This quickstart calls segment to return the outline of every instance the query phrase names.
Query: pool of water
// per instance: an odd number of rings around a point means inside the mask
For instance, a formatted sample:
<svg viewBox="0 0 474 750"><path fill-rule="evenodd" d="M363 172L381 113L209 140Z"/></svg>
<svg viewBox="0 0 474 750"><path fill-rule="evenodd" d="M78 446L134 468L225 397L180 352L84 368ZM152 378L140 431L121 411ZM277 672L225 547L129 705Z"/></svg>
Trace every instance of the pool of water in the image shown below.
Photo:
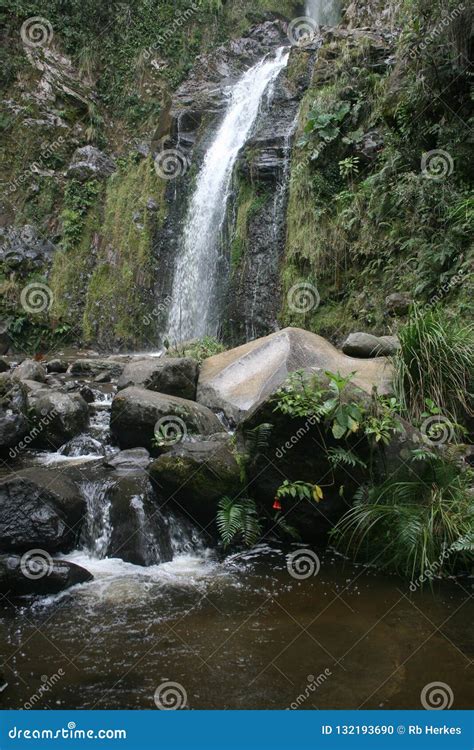
<svg viewBox="0 0 474 750"><path fill-rule="evenodd" d="M55 596L26 602L20 607L0 601L0 671L8 685L0 694L1 708L156 709L155 693L170 681L180 703L190 709L297 709L421 708L420 695L425 686L439 681L449 688L454 708L468 708L473 691L472 579L439 583L431 590L410 592L407 583L349 563L329 549L320 553L320 572L303 579L295 579L288 570L286 553L282 550L264 547L219 561L211 551L196 556L181 554L171 562L144 569L118 560L98 560L78 551L67 557L92 571L96 580Z"/></svg>

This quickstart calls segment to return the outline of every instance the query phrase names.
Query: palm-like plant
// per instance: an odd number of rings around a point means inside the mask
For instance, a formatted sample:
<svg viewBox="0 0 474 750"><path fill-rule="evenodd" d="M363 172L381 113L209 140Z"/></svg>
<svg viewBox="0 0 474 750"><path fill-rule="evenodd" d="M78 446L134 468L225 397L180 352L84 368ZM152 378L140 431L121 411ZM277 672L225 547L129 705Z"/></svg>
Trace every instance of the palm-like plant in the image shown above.
<svg viewBox="0 0 474 750"><path fill-rule="evenodd" d="M458 565L472 562L474 530L474 499L470 491L474 474L470 471L461 471L455 464L432 454L424 467L420 463L414 472L404 481L386 481L382 486L359 489L355 504L338 523L332 533L337 545L343 545L357 556L361 556L378 567L411 577L424 576L428 570L435 569L438 574L455 569Z"/></svg>
<svg viewBox="0 0 474 750"><path fill-rule="evenodd" d="M228 547L232 542L241 541L245 546L250 547L254 545L260 536L262 531L257 509L254 500L247 498L235 498L223 497L218 504L218 510L216 518L217 527L223 543L224 547Z"/></svg>

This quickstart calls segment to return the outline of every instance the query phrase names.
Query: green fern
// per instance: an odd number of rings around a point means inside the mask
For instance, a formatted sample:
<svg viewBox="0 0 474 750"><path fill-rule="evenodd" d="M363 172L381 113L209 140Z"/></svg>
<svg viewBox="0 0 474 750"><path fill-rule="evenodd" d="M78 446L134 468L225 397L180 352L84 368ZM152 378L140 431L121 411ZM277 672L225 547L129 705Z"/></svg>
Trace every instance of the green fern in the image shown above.
<svg viewBox="0 0 474 750"><path fill-rule="evenodd" d="M224 547L228 547L232 543L240 539L245 546L250 547L254 545L261 534L261 526L256 505L254 501L248 498L238 499L234 499L227 497L223 497L218 504L218 510L216 518L217 527Z"/></svg>
<svg viewBox="0 0 474 750"><path fill-rule="evenodd" d="M351 451L347 450L342 447L328 449L328 456L329 460L334 467L341 463L354 468L358 466L362 468L367 468L367 464Z"/></svg>

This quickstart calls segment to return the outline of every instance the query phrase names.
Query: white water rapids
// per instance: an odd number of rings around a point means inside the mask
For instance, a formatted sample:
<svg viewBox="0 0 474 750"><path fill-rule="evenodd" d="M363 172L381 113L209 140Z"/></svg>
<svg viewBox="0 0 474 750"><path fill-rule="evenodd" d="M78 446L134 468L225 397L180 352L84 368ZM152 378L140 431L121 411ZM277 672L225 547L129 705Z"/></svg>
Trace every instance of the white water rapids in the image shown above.
<svg viewBox="0 0 474 750"><path fill-rule="evenodd" d="M233 169L238 155L248 138L255 123L265 93L288 62L289 50L280 47L274 56L266 56L244 74L233 87L225 116L204 159L186 217L181 246L176 263L168 327L170 340L174 342L216 334L219 324L216 297L221 231L224 223Z"/></svg>

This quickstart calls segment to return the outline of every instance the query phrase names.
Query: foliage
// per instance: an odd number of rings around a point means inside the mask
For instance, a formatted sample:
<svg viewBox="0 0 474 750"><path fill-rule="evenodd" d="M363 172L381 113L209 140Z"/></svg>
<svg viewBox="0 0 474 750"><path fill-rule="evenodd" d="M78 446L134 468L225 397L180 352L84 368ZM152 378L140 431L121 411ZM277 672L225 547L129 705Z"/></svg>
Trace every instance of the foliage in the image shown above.
<svg viewBox="0 0 474 750"><path fill-rule="evenodd" d="M472 471L461 471L458 466L435 454L425 454L423 463L418 460L415 472L410 472L406 480L390 479L380 486L362 488L357 494L354 506L346 513L333 530L332 537L339 546L383 569L404 575L413 579L419 576L421 583L430 576L431 571L446 573L468 563L474 531L474 501L470 489L474 475Z"/></svg>
<svg viewBox="0 0 474 750"><path fill-rule="evenodd" d="M259 519L256 504L254 500L247 498L235 498L223 497L218 504L218 510L216 520L218 530L224 547L228 547L231 543L242 542L245 546L249 547L253 546L261 535L261 523Z"/></svg>
<svg viewBox="0 0 474 750"><path fill-rule="evenodd" d="M206 336L202 339L187 343L185 345L179 344L176 346L168 349L168 355L172 356L191 357L201 362L210 357L225 351L225 346L215 338L210 336Z"/></svg>
<svg viewBox="0 0 474 750"><path fill-rule="evenodd" d="M431 404L431 413L439 413L457 423L462 421L464 416L474 414L473 392L474 384L474 326L449 319L442 311L434 310L424 311L414 305L407 323L399 332L400 348L395 358L396 374L396 385L398 396L408 417L418 419L424 417L427 404Z"/></svg>
<svg viewBox="0 0 474 750"><path fill-rule="evenodd" d="M285 480L278 489L276 495L279 498L289 497L300 499L304 499L313 500L318 503L322 500L324 496L323 491L319 485L298 481L290 482L289 480Z"/></svg>

